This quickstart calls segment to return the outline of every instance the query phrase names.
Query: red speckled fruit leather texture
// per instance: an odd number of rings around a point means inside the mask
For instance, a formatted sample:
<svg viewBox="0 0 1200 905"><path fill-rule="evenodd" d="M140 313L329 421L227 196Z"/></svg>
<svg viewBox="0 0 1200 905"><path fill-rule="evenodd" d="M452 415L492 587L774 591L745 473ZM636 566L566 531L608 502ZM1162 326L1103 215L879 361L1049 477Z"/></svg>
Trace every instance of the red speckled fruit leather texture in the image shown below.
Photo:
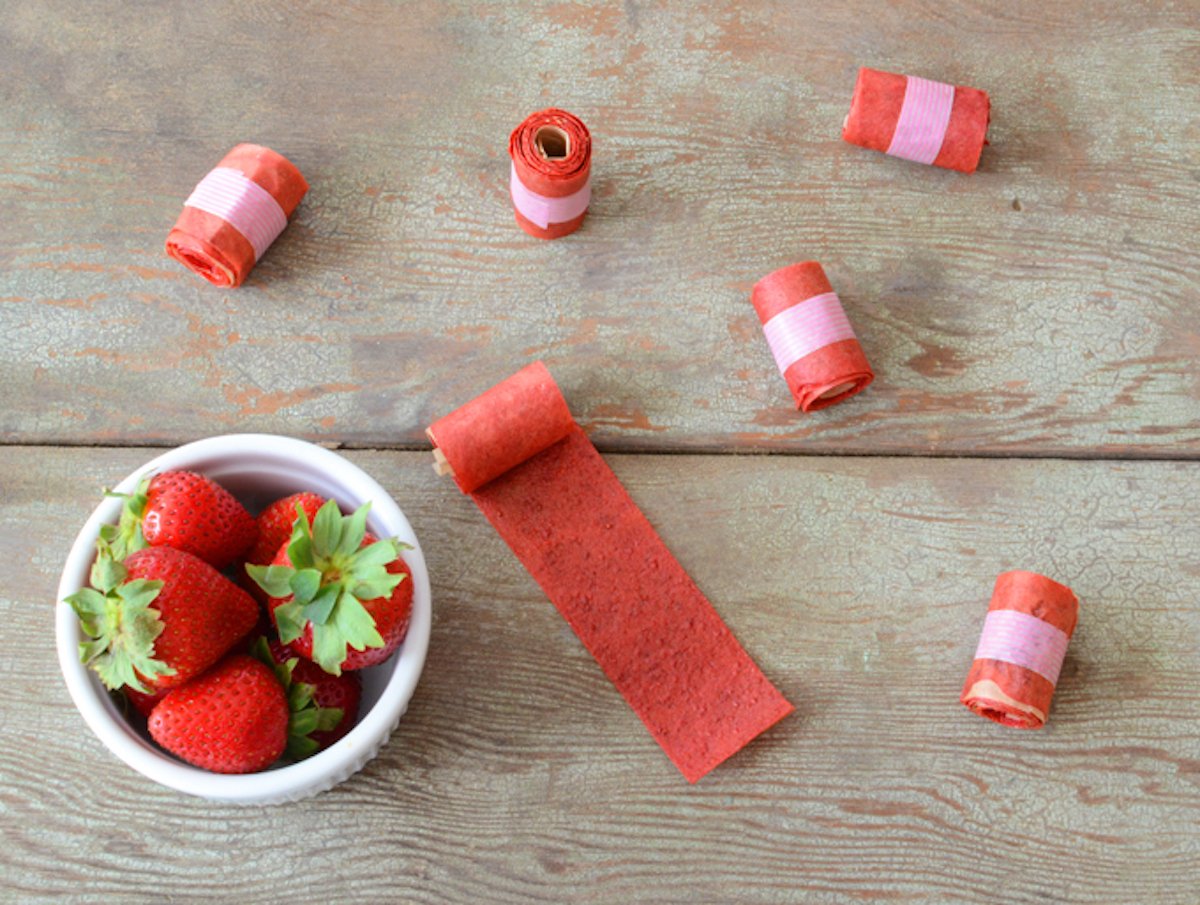
<svg viewBox="0 0 1200 905"><path fill-rule="evenodd" d="M853 95L850 112L843 129L843 137L846 142L885 153L890 146L902 109L907 83L906 75L883 72L864 67L860 69ZM974 88L955 86L950 118L942 145L933 165L969 173L976 171L986 138L986 133L990 119L990 101L986 92Z"/></svg>
<svg viewBox="0 0 1200 905"><path fill-rule="evenodd" d="M545 365L537 361L430 428L430 436L446 456L477 505L552 601L685 778L693 783L794 709L762 673L668 549L571 416ZM542 447L522 460L526 450Z"/></svg>
<svg viewBox="0 0 1200 905"><path fill-rule="evenodd" d="M256 262L254 248L241 232L221 218L202 210L185 206L166 240L166 253L218 287L236 287L243 283ZM268 148L252 144L238 144L216 166L238 170L273 196L289 220L309 186L299 170L286 158Z"/></svg>
<svg viewBox="0 0 1200 905"><path fill-rule="evenodd" d="M1004 725L1028 729L1041 728L1049 711L1055 685L1038 673L1016 664L990 659L976 659L972 663L962 690L960 701L975 713ZM1071 636L1077 626L1079 606L1077 597L1069 588L1039 574L1025 571L1009 571L998 576L988 611L1013 610L1035 616ZM993 682L1003 693L1024 707L1020 709L976 689L977 682ZM1024 708L1035 708L1042 716L1029 712Z"/></svg>

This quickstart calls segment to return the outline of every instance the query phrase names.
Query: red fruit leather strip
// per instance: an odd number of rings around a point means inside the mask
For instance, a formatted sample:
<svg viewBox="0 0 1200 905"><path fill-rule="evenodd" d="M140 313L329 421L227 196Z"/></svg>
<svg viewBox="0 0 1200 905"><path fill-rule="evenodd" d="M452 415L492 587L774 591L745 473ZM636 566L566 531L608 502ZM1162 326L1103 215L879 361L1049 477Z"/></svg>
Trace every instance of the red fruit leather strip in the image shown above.
<svg viewBox="0 0 1200 905"><path fill-rule="evenodd" d="M874 375L857 339L846 339L819 348L789 366L783 376L799 409L807 413L833 405L861 392L873 381ZM820 264L813 260L778 269L757 282L753 288L751 300L762 324L766 324L779 314L814 297L832 293L833 289Z"/></svg>
<svg viewBox="0 0 1200 905"><path fill-rule="evenodd" d="M997 659L982 658L973 660L962 690L960 702L977 714L1007 726L1030 729L1042 728L1048 715L1055 684L1039 673L1018 664ZM1071 589L1044 576L1026 571L1010 571L1000 575L997 579L988 612L1010 610L1033 616L1071 637L1078 621L1078 600Z"/></svg>
<svg viewBox="0 0 1200 905"><path fill-rule="evenodd" d="M255 252L250 242L237 228L220 217L191 206L185 206L166 240L166 253L218 287L235 287L241 285L256 262ZM286 217L290 217L308 189L308 184L298 169L283 156L265 147L252 144L238 144L216 166L237 170L267 191L276 201Z"/></svg>
<svg viewBox="0 0 1200 905"><path fill-rule="evenodd" d="M431 427L428 433L449 462L467 462L474 476L490 473L502 462L508 466L471 492L473 500L546 593L688 782L696 781L794 709L761 672L645 518L569 413L564 425L565 402L542 362L536 362ZM507 442L494 430L474 430L502 418L509 432L558 440L522 461L514 461L519 438Z"/></svg>
<svg viewBox="0 0 1200 905"><path fill-rule="evenodd" d="M590 180L591 138L586 126L579 118L564 110L549 108L532 114L519 124L510 135L509 152L517 177L528 191L550 198L563 198L585 189ZM564 222L551 222L545 228L530 220L514 207L515 220L527 234L544 239L556 239L574 232L583 222L586 212ZM556 152L560 149L539 139L539 134L548 134L566 137L565 154L550 156L546 151Z"/></svg>
<svg viewBox="0 0 1200 905"><path fill-rule="evenodd" d="M851 108L843 127L843 137L846 142L886 153L891 144L903 105L907 84L906 75L879 71L864 67L860 68L852 99ZM985 91L956 85L949 123L939 152L932 165L968 173L976 171L985 142L990 116L990 99Z"/></svg>

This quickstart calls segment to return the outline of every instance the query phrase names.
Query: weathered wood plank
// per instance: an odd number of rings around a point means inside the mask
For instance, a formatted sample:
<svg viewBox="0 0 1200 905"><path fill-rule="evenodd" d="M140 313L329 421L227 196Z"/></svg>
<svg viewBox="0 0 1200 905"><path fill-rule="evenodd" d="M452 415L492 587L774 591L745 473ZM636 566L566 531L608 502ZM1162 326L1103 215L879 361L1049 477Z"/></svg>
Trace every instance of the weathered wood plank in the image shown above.
<svg viewBox="0 0 1200 905"><path fill-rule="evenodd" d="M683 783L568 629L467 500L434 476L424 453L352 453L401 501L425 546L436 596L429 664L402 729L366 771L330 793L290 807L241 810L192 801L150 785L114 760L88 733L61 685L52 649L49 604L65 549L100 488L135 468L151 450L9 449L0 452L0 607L8 655L0 659L0 819L0 891L20 901L148 901L208 899L267 903L299 881L323 901L741 902L1192 902L1200 872L1200 707L1194 691L1199 664L1200 469L1177 463L665 456L610 456L620 478L764 669L798 705L798 712L694 788ZM968 714L956 701L996 572L1018 566L1048 571L1081 594L1082 616L1046 731L1008 731Z"/></svg>
<svg viewBox="0 0 1200 905"><path fill-rule="evenodd" d="M83 16L66 0L9 4L0 26L0 323L9 351L0 361L0 439L12 442L171 442L242 427L372 446L422 443L422 426L535 356L546 358L604 449L729 448L1193 456L1200 452L1200 299L1194 267L1200 248L1200 36L1195 3L880 4L475 2L213 3L154 8L100 0ZM215 291L164 257L161 244L191 186L236 140L261 140L294 157L314 186L294 222L241 291ZM879 375L875 387L851 403L808 417L793 412L747 302L751 283L773 268L807 256L824 261ZM970 178L889 159L840 142L839 128L860 63L981 86L993 94L994 120L981 172ZM579 112L596 132L595 203L586 228L566 242L536 243L512 225L507 196L506 133L526 112L552 102Z"/></svg>

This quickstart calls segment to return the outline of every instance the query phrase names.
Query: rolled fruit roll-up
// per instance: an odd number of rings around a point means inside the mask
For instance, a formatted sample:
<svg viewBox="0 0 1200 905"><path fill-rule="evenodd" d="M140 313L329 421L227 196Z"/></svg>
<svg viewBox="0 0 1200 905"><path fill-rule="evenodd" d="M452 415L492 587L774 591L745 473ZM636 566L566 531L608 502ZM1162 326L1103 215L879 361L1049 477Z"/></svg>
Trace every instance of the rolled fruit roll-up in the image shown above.
<svg viewBox="0 0 1200 905"><path fill-rule="evenodd" d="M582 224L590 202L591 135L582 120L570 113L553 107L532 114L519 124L510 135L510 191L517 223L530 235L544 239L556 239L572 233Z"/></svg>
<svg viewBox="0 0 1200 905"><path fill-rule="evenodd" d="M807 413L838 403L862 391L873 381L874 375L838 298L819 263L807 260L775 271L755 283L751 299L778 367L790 390L798 408Z"/></svg>
<svg viewBox="0 0 1200 905"><path fill-rule="evenodd" d="M301 173L289 160L268 148L252 144L239 144L231 150L195 188L166 240L167 254L215 285L221 287L237 287L243 283L251 270L284 228L308 189L308 185Z"/></svg>
<svg viewBox="0 0 1200 905"><path fill-rule="evenodd" d="M986 92L974 88L950 85L917 77L884 72L864 67L860 69L849 112L843 126L843 138L847 142L908 160L969 173L976 171L985 143L990 117L990 100Z"/></svg>
<svg viewBox="0 0 1200 905"><path fill-rule="evenodd" d="M998 576L979 643L959 700L973 712L1006 726L1029 729L1041 728L1045 724L1069 641L1077 625L1079 606L1077 597L1069 588L1037 573L1011 570Z"/></svg>

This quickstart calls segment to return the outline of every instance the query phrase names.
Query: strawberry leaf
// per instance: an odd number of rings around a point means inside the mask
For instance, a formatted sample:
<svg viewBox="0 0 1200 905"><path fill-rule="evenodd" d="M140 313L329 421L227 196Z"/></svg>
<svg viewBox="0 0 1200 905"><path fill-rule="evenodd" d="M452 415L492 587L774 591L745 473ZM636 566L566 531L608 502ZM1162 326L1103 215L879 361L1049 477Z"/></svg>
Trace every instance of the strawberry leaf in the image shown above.
<svg viewBox="0 0 1200 905"><path fill-rule="evenodd" d="M321 588L322 573L316 569L301 569L294 572L290 580L289 584L295 603L305 605L311 602Z"/></svg>
<svg viewBox="0 0 1200 905"><path fill-rule="evenodd" d="M98 551L102 555L98 555L90 571L90 581L94 588L105 594L109 593L125 580L127 573L123 565L116 561L111 546L101 537L96 540Z"/></svg>
<svg viewBox="0 0 1200 905"><path fill-rule="evenodd" d="M305 621L302 615L302 606L294 602L279 605L273 612L274 619L278 630L280 641L285 644L289 643L300 637L304 629Z"/></svg>
<svg viewBox="0 0 1200 905"><path fill-rule="evenodd" d="M336 630L334 625L312 625L313 645L313 658L325 671L335 675L341 675L341 666L347 656L347 640Z"/></svg>
<svg viewBox="0 0 1200 905"><path fill-rule="evenodd" d="M377 541L369 546L362 549L353 556L354 573L359 574L363 571L376 567L383 567L395 561L399 555L396 541L389 539Z"/></svg>
<svg viewBox="0 0 1200 905"><path fill-rule="evenodd" d="M247 573L266 594L274 598L285 598L291 593L291 579L296 570L289 567L280 565L262 566L247 563L245 567Z"/></svg>
<svg viewBox="0 0 1200 905"><path fill-rule="evenodd" d="M361 602L348 592L342 591L331 617L332 621L347 644L355 649L360 651L370 647L382 647L384 642L376 627L375 621L363 606Z"/></svg>
<svg viewBox="0 0 1200 905"><path fill-rule="evenodd" d="M352 592L355 597L362 601L372 600L381 597L390 597L396 588L407 576L403 574L394 574L385 572L383 576L359 582L354 587Z"/></svg>
<svg viewBox="0 0 1200 905"><path fill-rule="evenodd" d="M319 707L317 710L317 720L316 731L331 731L341 722L345 714L342 708L336 707Z"/></svg>
<svg viewBox="0 0 1200 905"><path fill-rule="evenodd" d="M324 624L328 622L329 616L338 598L341 589L339 584L330 584L321 589L312 602L304 608L303 617L314 624Z"/></svg>
<svg viewBox="0 0 1200 905"><path fill-rule="evenodd" d="M369 502L359 507L350 517L343 522L341 539L335 552L342 556L352 556L361 546L365 535L366 523L370 508Z"/></svg>
<svg viewBox="0 0 1200 905"><path fill-rule="evenodd" d="M100 532L102 539L112 544L113 554L116 560L122 561L132 553L148 546L143 533L142 524L148 502L148 492L152 476L148 475L141 479L133 494L125 494L105 490L105 496L119 498L125 501L117 527L105 526Z"/></svg>
<svg viewBox="0 0 1200 905"><path fill-rule="evenodd" d="M342 526L343 518L335 500L329 500L321 506L313 520L312 527L312 554L317 559L327 559L337 550L342 536Z"/></svg>

